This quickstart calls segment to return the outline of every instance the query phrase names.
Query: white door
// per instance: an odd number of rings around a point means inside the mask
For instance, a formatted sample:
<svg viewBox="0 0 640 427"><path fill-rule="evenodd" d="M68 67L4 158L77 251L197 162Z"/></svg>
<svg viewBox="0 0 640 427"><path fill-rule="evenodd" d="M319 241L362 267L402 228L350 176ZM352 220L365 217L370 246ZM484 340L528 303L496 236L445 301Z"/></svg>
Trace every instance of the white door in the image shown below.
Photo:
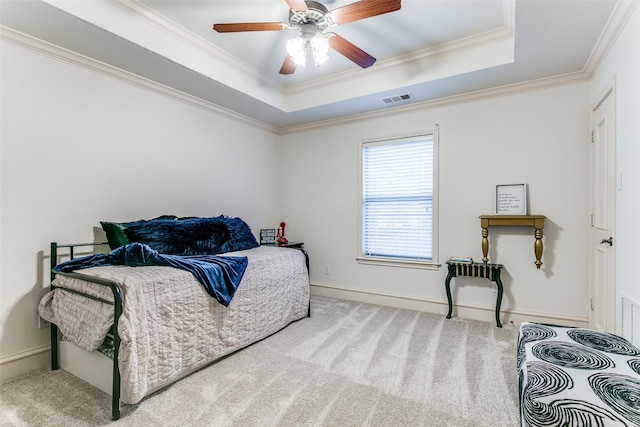
<svg viewBox="0 0 640 427"><path fill-rule="evenodd" d="M615 251L616 240L615 235L615 199L617 182L616 178L615 145L615 119L614 94L611 89L593 111L592 148L592 225L591 240L592 264L591 317L590 322L592 327L599 330L615 333L616 322Z"/></svg>

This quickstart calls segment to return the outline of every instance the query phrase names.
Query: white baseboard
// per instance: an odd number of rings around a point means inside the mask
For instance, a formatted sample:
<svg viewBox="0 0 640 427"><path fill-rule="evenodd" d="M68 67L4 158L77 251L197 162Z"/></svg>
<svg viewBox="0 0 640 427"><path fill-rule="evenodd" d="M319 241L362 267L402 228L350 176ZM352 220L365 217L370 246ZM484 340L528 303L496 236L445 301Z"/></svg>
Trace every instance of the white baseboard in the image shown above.
<svg viewBox="0 0 640 427"><path fill-rule="evenodd" d="M47 344L36 348L4 357L0 359L0 382L28 373L39 370L51 369L50 354L50 345Z"/></svg>
<svg viewBox="0 0 640 427"><path fill-rule="evenodd" d="M383 293L356 290L343 288L338 286L323 284L311 284L311 293L315 295L362 302L446 315L448 311L448 305L447 301L430 300ZM519 326L522 322L531 322L580 327L589 327L588 317L569 316L560 314L527 312L520 310L502 310L500 318L503 325ZM453 304L453 316L468 319L495 322L495 307L489 307L466 304Z"/></svg>

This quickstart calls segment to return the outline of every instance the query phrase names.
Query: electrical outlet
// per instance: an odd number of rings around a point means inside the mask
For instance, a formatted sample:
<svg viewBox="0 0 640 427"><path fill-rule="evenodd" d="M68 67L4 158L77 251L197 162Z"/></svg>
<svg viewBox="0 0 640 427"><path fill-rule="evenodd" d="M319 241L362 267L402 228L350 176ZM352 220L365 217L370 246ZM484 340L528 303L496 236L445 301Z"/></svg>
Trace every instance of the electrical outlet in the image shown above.
<svg viewBox="0 0 640 427"><path fill-rule="evenodd" d="M51 323L48 321L39 316L39 313L38 315L38 324L40 329L44 329L48 327L50 327Z"/></svg>
<svg viewBox="0 0 640 427"><path fill-rule="evenodd" d="M331 266L329 265L325 265L324 268L324 274L328 275L331 274Z"/></svg>

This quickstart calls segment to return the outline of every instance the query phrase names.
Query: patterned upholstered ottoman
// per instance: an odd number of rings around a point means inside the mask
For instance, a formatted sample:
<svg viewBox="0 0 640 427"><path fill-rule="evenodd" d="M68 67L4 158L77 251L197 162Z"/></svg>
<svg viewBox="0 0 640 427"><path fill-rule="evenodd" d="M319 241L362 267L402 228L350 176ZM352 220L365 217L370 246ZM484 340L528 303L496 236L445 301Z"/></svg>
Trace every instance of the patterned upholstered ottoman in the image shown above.
<svg viewBox="0 0 640 427"><path fill-rule="evenodd" d="M530 323L523 323L520 327L517 358L521 422L522 427L581 426L640 426L640 351L624 339L614 335L589 329L554 326Z"/></svg>

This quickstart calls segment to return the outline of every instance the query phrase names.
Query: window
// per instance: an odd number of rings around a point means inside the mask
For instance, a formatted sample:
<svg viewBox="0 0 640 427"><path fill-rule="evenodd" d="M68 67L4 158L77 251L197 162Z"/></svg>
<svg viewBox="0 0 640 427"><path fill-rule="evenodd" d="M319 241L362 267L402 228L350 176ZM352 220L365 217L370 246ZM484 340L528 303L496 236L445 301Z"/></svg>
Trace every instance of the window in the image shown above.
<svg viewBox="0 0 640 427"><path fill-rule="evenodd" d="M382 141L366 142L361 145L361 253L360 261L414 263L431 265L437 263L437 162L437 132L416 136Z"/></svg>

